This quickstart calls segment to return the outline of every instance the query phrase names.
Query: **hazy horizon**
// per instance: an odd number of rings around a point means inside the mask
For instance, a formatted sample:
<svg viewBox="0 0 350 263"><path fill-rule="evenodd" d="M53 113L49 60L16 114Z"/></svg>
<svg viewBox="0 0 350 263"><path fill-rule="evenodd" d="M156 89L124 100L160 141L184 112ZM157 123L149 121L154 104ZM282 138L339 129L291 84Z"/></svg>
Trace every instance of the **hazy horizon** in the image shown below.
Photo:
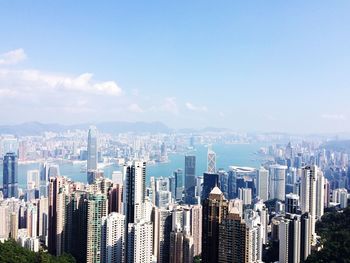
<svg viewBox="0 0 350 263"><path fill-rule="evenodd" d="M216 127L242 131L258 131L306 134L315 133L329 133L333 134L350 132L350 109L348 102L350 95L350 17L348 13L350 2L304 1L286 2L232 2L190 1L171 2L151 1L135 3L119 2L105 2L97 4L75 1L46 2L38 1L12 1L0 3L0 29L4 37L0 44L0 123L10 124L34 121L45 123L79 124L109 121L150 122L159 121L174 129Z"/></svg>

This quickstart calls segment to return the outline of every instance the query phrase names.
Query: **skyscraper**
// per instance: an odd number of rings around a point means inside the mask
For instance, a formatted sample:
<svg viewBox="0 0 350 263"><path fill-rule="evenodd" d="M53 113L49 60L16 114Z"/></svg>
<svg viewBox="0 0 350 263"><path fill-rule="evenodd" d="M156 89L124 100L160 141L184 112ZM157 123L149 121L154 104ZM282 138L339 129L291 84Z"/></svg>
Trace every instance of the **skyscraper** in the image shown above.
<svg viewBox="0 0 350 263"><path fill-rule="evenodd" d="M203 213L202 236L202 263L211 263L218 262L219 254L219 227L221 223L228 213L228 202L221 191L218 187L214 187L210 193L208 198L203 202Z"/></svg>
<svg viewBox="0 0 350 263"><path fill-rule="evenodd" d="M18 197L18 164L17 157L15 153L6 153L3 160L3 188L4 198Z"/></svg>
<svg viewBox="0 0 350 263"><path fill-rule="evenodd" d="M314 165L310 166L307 166L302 169L301 185L300 194L300 206L302 213L309 213L311 228L309 234L312 239L314 238L315 232L316 209L316 190L317 184L316 184L318 168Z"/></svg>
<svg viewBox="0 0 350 263"><path fill-rule="evenodd" d="M142 219L135 223L130 223L128 226L127 258L127 263L152 263L152 256L153 244L152 240L153 236L153 227L152 222L148 222Z"/></svg>
<svg viewBox="0 0 350 263"><path fill-rule="evenodd" d="M125 180L125 186L123 194L124 196L123 201L124 199L124 212L126 216L126 224L135 223L137 219L141 219L143 206L145 199L146 188L145 184L146 168L146 163L141 161L135 161L131 164L126 164L123 168L123 173Z"/></svg>
<svg viewBox="0 0 350 263"><path fill-rule="evenodd" d="M97 129L95 126L91 126L89 129L88 134L88 143L87 150L88 154L87 159L87 172L98 169L97 168L97 161L98 155L97 150L98 152L97 143ZM88 177L88 183L91 184L93 183Z"/></svg>
<svg viewBox="0 0 350 263"><path fill-rule="evenodd" d="M102 235L101 258L101 263L110 263L117 262L124 263L125 257L125 216L118 213L112 212L107 216L102 218Z"/></svg>
<svg viewBox="0 0 350 263"><path fill-rule="evenodd" d="M195 196L196 180L195 174L196 170L196 157L192 155L189 155L185 156L185 202L189 204L195 204L196 202Z"/></svg>
<svg viewBox="0 0 350 263"><path fill-rule="evenodd" d="M101 262L101 247L102 241L101 243L102 233L102 217L107 216L107 200L106 195L102 194L91 194L88 201L87 232L87 252L86 263L97 263Z"/></svg>
<svg viewBox="0 0 350 263"><path fill-rule="evenodd" d="M215 186L219 186L219 175L216 173L204 173L203 176L204 179L203 182L202 194L201 199L204 200L208 198L211 191Z"/></svg>
<svg viewBox="0 0 350 263"><path fill-rule="evenodd" d="M49 209L48 213L49 217L48 238L48 249L51 254L58 256L63 253L64 241L64 235L63 231L65 216L65 207L64 203L65 195L65 188L67 181L65 177L57 176L59 177L54 177L50 178L49 187Z"/></svg>
<svg viewBox="0 0 350 263"><path fill-rule="evenodd" d="M261 200L265 201L269 200L268 193L269 172L263 167L262 167L258 170L257 171L257 194Z"/></svg>
<svg viewBox="0 0 350 263"><path fill-rule="evenodd" d="M271 165L270 168L270 172L269 193L269 198L272 199L278 199L282 201L284 201L285 197L285 192L286 172L287 166L277 165Z"/></svg>
<svg viewBox="0 0 350 263"><path fill-rule="evenodd" d="M210 147L208 147L207 158L207 172L210 173L216 173L216 153L210 149L212 148Z"/></svg>
<svg viewBox="0 0 350 263"><path fill-rule="evenodd" d="M248 262L246 259L247 233L246 226L243 220L239 214L238 209L234 208L222 221L222 222L219 226L219 238L218 253L218 257L216 261L212 260L207 262L213 262L228 263L235 262L233 263Z"/></svg>
<svg viewBox="0 0 350 263"><path fill-rule="evenodd" d="M182 169L178 169L174 171L175 181L175 192L176 200L182 200L182 196L184 191L184 178L183 171Z"/></svg>

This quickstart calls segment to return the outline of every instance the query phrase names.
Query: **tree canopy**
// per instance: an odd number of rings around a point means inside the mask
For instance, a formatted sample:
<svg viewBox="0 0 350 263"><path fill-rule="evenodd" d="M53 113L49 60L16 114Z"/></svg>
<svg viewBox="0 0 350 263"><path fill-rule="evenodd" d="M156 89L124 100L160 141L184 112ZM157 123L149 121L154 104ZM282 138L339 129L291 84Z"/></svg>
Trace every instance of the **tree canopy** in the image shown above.
<svg viewBox="0 0 350 263"><path fill-rule="evenodd" d="M0 241L0 262L5 263L20 263L18 262L25 263L76 263L75 259L71 255L65 254L59 257L52 256L46 252L41 251L36 253L29 250L20 246L13 240L9 240L2 243Z"/></svg>
<svg viewBox="0 0 350 263"><path fill-rule="evenodd" d="M310 255L306 261L307 263L322 262L328 263L333 262L341 263L350 262L350 206L342 211L327 212L322 218L321 221L317 222L316 227L316 231L321 237L321 243L324 247L320 250Z"/></svg>

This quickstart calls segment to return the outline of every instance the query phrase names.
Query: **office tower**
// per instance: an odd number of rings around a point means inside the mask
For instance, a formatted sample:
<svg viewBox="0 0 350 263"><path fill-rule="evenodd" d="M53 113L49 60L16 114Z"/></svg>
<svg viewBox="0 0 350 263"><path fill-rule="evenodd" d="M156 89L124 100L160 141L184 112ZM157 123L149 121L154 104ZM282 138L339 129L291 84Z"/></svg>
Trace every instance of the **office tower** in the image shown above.
<svg viewBox="0 0 350 263"><path fill-rule="evenodd" d="M216 153L210 149L212 148L210 147L208 147L207 158L207 173L216 173Z"/></svg>
<svg viewBox="0 0 350 263"><path fill-rule="evenodd" d="M115 212L123 214L123 205L122 201L123 193L123 185L118 184L114 184L112 188L108 190L108 213Z"/></svg>
<svg viewBox="0 0 350 263"><path fill-rule="evenodd" d="M171 192L167 191L163 191L161 190L156 192L156 205L157 207L166 209L169 205L171 202Z"/></svg>
<svg viewBox="0 0 350 263"><path fill-rule="evenodd" d="M294 214L298 214L300 209L299 206L299 196L295 194L291 193L290 193L286 195L285 202L285 212L287 213Z"/></svg>
<svg viewBox="0 0 350 263"><path fill-rule="evenodd" d="M235 170L234 169L230 169L228 173L228 192L228 199L232 199L237 197L236 186L237 188L236 182L237 184L237 174Z"/></svg>
<svg viewBox="0 0 350 263"><path fill-rule="evenodd" d="M123 194L124 196L123 200L124 202L124 212L126 216L126 224L135 223L137 219L141 219L142 215L142 207L145 201L145 197L146 189L145 185L146 167L146 163L139 161L135 161L131 164L128 164L123 167L123 173L125 180L125 186Z"/></svg>
<svg viewBox="0 0 350 263"><path fill-rule="evenodd" d="M97 158L98 158L97 154L98 150L97 141L97 129L95 126L91 126L89 129L88 134L88 143L87 150L88 154L87 159L87 172L98 169L97 168ZM90 184L94 183L90 180L92 179L88 177L88 183Z"/></svg>
<svg viewBox="0 0 350 263"><path fill-rule="evenodd" d="M192 155L189 155L185 156L185 202L189 204L195 204L196 202L195 194L196 182L195 171L196 173L196 157Z"/></svg>
<svg viewBox="0 0 350 263"><path fill-rule="evenodd" d="M316 185L316 210L315 212L316 220L320 220L324 213L324 196L325 192L324 191L325 179L321 170L318 170L317 174Z"/></svg>
<svg viewBox="0 0 350 263"><path fill-rule="evenodd" d="M250 262L247 259L246 246L247 248L247 232L246 225L240 215L237 208L233 208L230 212L222 221L219 225L218 229L218 237L219 235L218 244L218 248L217 257L206 261L212 263L216 262L225 263L231 263Z"/></svg>
<svg viewBox="0 0 350 263"><path fill-rule="evenodd" d="M270 200L269 199L268 195L269 187L268 183L269 181L269 171L267 170L263 167L262 167L258 170L257 171L257 196L264 201Z"/></svg>
<svg viewBox="0 0 350 263"><path fill-rule="evenodd" d="M127 252L127 258L126 262L131 263L152 263L152 255L153 247L152 249L153 227L152 222L148 222L142 219L135 223L129 223L128 227L128 231L127 240L128 238L127 247L128 245Z"/></svg>
<svg viewBox="0 0 350 263"><path fill-rule="evenodd" d="M285 187L286 171L287 167L286 166L278 165L271 165L270 168L269 192L269 199L280 199L278 200L284 201L285 197Z"/></svg>
<svg viewBox="0 0 350 263"><path fill-rule="evenodd" d="M8 153L14 153L17 155L19 147L18 139L11 135L6 135L1 141L1 156L3 157Z"/></svg>
<svg viewBox="0 0 350 263"><path fill-rule="evenodd" d="M300 196L300 206L302 214L309 213L311 226L309 235L314 239L315 231L316 209L316 189L317 185L316 183L318 170L317 166L313 165L311 166L307 166L302 169L301 183Z"/></svg>
<svg viewBox="0 0 350 263"><path fill-rule="evenodd" d="M182 169L178 169L174 171L175 181L176 187L175 185L176 196L176 200L182 200L183 197L182 197L184 190L184 178L183 171Z"/></svg>
<svg viewBox="0 0 350 263"><path fill-rule="evenodd" d="M176 183L175 176L169 176L169 189L170 187L171 196L172 200L176 200Z"/></svg>
<svg viewBox="0 0 350 263"><path fill-rule="evenodd" d="M204 173L203 175L204 181L203 179L203 184L201 200L204 200L208 198L211 191L215 186L219 186L219 175L216 173Z"/></svg>
<svg viewBox="0 0 350 263"><path fill-rule="evenodd" d="M87 207L87 250L86 263L96 263L101 262L101 248L102 226L102 217L107 216L107 200L106 195L101 194L97 193L98 194L93 194L89 195Z"/></svg>
<svg viewBox="0 0 350 263"><path fill-rule="evenodd" d="M169 178L166 178L160 177L155 180L155 186L156 192L159 191L170 191Z"/></svg>
<svg viewBox="0 0 350 263"><path fill-rule="evenodd" d="M3 188L4 198L18 197L18 164L17 157L15 153L6 153L3 160Z"/></svg>
<svg viewBox="0 0 350 263"><path fill-rule="evenodd" d="M39 171L40 169L40 196L47 197L48 197L49 183L48 166L48 164L47 163L43 164L41 162L40 166Z"/></svg>
<svg viewBox="0 0 350 263"><path fill-rule="evenodd" d="M203 209L202 240L202 262L207 263L218 262L219 236L219 227L221 223L228 213L228 202L221 191L218 187L214 187L210 193L208 198L203 202Z"/></svg>
<svg viewBox="0 0 350 263"><path fill-rule="evenodd" d="M48 210L49 217L48 240L48 247L49 253L58 256L63 253L64 241L64 232L65 210L65 199L66 189L64 188L68 186L67 178L58 176L50 178L49 187L49 212Z"/></svg>
<svg viewBox="0 0 350 263"><path fill-rule="evenodd" d="M226 198L228 198L228 173L223 169L219 169L217 172L217 173L219 177L219 181L218 186L221 190Z"/></svg>
<svg viewBox="0 0 350 263"><path fill-rule="evenodd" d="M241 199L243 201L243 205L250 205L252 202L252 192L250 188L240 188L238 189L239 199Z"/></svg>
<svg viewBox="0 0 350 263"><path fill-rule="evenodd" d="M31 182L33 183L34 189L39 189L40 185L40 175L39 170L28 170L27 173L27 186L28 188L28 184Z"/></svg>
<svg viewBox="0 0 350 263"><path fill-rule="evenodd" d="M118 213L112 212L107 216L102 218L102 234L101 257L101 263L110 263L117 262L124 263L125 261L125 216Z"/></svg>
<svg viewBox="0 0 350 263"><path fill-rule="evenodd" d="M200 205L194 205L190 207L191 219L191 224L190 222L191 228L191 234L193 238L193 255L196 256L201 254L202 250L202 206Z"/></svg>
<svg viewBox="0 0 350 263"><path fill-rule="evenodd" d="M88 182L89 184L93 184L96 180L102 180L104 177L104 172L101 170L89 170L88 172L87 170L87 174Z"/></svg>
<svg viewBox="0 0 350 263"><path fill-rule="evenodd" d="M204 179L203 176L197 176L196 179L196 183L195 196L197 201L195 202L199 204L200 203L200 199L202 194L203 188Z"/></svg>

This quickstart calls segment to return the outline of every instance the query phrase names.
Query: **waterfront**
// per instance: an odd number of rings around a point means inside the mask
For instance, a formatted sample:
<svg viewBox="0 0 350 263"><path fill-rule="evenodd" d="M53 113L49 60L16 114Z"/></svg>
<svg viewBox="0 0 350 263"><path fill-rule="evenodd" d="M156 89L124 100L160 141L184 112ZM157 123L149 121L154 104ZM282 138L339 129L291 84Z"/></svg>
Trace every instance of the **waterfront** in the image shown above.
<svg viewBox="0 0 350 263"><path fill-rule="evenodd" d="M228 167L232 165L241 166L259 167L261 163L259 156L256 153L260 148L267 145L259 144L233 144L231 145L213 145L212 148L216 153L217 169L222 168L228 171ZM159 177L165 177L170 176L175 169L179 168L184 169L184 154L170 154L169 157L170 162L151 165L147 166L146 180L148 184L150 176ZM81 164L65 163L60 163L59 166L60 170L60 174L68 177L75 181L86 182L86 173L81 173ZM196 156L196 176L201 175L206 171L207 159L207 148L202 145L197 145L195 151L188 152L187 154L191 154ZM40 168L38 163L30 163L28 164L20 164L18 170L18 177L19 187L24 189L26 186L27 171ZM121 169L116 165L112 165L104 167L104 173L106 177L111 178L112 172ZM0 178L2 184L2 164L1 167Z"/></svg>

